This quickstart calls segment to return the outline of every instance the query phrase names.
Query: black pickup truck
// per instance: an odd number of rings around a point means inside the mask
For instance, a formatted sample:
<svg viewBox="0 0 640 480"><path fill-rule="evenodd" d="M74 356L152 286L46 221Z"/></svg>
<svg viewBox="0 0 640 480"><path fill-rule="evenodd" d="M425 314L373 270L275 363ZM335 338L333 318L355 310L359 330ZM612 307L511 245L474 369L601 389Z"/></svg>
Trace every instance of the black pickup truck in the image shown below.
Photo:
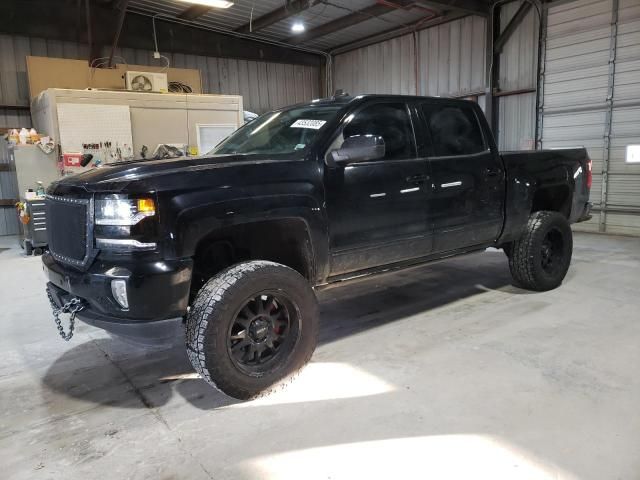
<svg viewBox="0 0 640 480"><path fill-rule="evenodd" d="M495 247L504 248L516 285L541 292L560 285L569 267L572 251L571 223L590 218L591 161L584 149L499 153L479 106L467 101L425 97L367 95L354 97L338 96L267 113L240 128L203 157L117 163L63 179L48 187L49 251L43 257L48 293L62 337L69 338L58 317L63 312L116 334L148 342L162 342L186 332L188 356L204 380L232 397L247 399L269 390L299 370L310 358L316 345L319 312L314 290L360 276Z"/></svg>

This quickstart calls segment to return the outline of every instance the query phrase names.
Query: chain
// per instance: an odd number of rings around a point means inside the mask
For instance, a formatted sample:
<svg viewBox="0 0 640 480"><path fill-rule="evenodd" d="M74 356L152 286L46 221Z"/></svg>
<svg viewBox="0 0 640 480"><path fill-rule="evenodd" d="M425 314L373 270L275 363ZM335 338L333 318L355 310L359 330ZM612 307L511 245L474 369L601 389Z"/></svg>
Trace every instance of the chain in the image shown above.
<svg viewBox="0 0 640 480"><path fill-rule="evenodd" d="M84 309L84 306L79 298L75 297L65 304L60 308L58 308L50 292L49 288L47 288L47 295L53 311L54 320L61 338L68 342L73 337L75 325L75 317L78 312ZM69 328L68 333L65 333L62 323L59 317L62 313L70 313L69 324Z"/></svg>

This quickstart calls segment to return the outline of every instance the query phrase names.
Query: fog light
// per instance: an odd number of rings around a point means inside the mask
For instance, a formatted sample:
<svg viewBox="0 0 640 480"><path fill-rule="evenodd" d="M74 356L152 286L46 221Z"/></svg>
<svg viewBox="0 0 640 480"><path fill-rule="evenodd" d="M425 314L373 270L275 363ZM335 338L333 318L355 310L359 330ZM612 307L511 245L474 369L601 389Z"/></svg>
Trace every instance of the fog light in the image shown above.
<svg viewBox="0 0 640 480"><path fill-rule="evenodd" d="M127 293L126 280L122 279L115 279L111 281L111 288L113 296L123 309L129 309Z"/></svg>

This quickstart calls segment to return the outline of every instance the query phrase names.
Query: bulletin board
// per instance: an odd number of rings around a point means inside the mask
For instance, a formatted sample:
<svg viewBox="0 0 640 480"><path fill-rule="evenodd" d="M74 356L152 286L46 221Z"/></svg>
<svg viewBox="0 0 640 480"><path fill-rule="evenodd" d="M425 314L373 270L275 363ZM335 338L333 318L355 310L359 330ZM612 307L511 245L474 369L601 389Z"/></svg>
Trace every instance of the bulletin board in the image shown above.
<svg viewBox="0 0 640 480"><path fill-rule="evenodd" d="M59 103L57 110L61 147L63 153L78 152L85 152L83 145L90 144L110 143L113 148L119 147L124 150L133 146L130 110L128 105L89 104L69 103Z"/></svg>

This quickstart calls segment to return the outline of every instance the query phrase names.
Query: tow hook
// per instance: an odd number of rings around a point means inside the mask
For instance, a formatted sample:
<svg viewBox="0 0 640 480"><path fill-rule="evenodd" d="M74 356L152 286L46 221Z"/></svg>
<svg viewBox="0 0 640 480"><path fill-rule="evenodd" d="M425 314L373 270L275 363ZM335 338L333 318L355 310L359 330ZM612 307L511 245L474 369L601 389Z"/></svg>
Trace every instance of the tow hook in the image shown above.
<svg viewBox="0 0 640 480"><path fill-rule="evenodd" d="M48 286L46 289L47 294L52 310L55 324L62 339L68 341L73 337L75 325L75 320L76 314L85 308L84 301L78 297L71 298L68 302L64 303L62 307L58 308L57 304L54 299ZM69 320L69 328L66 334L60 318L60 314L65 314L67 313L70 315Z"/></svg>

